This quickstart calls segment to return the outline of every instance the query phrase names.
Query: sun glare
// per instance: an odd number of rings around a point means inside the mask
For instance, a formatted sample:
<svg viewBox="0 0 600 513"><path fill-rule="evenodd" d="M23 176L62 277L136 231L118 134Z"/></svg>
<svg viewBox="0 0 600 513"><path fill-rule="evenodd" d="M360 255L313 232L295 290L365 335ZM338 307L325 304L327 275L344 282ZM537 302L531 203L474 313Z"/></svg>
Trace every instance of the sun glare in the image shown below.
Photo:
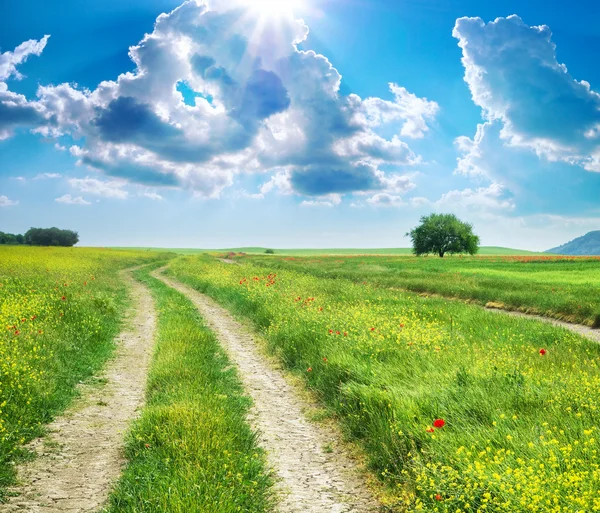
<svg viewBox="0 0 600 513"><path fill-rule="evenodd" d="M305 2L302 0L246 0L245 3L253 10L257 12L262 16L279 18L284 17L292 17L303 7Z"/></svg>

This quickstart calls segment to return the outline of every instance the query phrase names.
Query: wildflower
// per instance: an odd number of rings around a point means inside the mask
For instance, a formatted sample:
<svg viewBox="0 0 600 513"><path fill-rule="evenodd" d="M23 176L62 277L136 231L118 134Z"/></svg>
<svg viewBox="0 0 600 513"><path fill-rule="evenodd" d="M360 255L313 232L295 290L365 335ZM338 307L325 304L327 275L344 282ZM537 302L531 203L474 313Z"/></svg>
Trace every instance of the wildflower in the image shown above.
<svg viewBox="0 0 600 513"><path fill-rule="evenodd" d="M404 328L405 324L404 326L404 323L401 323L400 326L400 328Z"/></svg>
<svg viewBox="0 0 600 513"><path fill-rule="evenodd" d="M445 421L442 419L436 419L433 424L434 427L437 428L443 428L445 425Z"/></svg>
<svg viewBox="0 0 600 513"><path fill-rule="evenodd" d="M324 356L323 360L326 364L328 360L326 357L325 358Z"/></svg>
<svg viewBox="0 0 600 513"><path fill-rule="evenodd" d="M442 496L440 494L436 494L435 496L435 500L437 501L441 501L442 500Z"/></svg>
<svg viewBox="0 0 600 513"><path fill-rule="evenodd" d="M63 301L67 299L66 298L65 296L61 296L63 297L61 298Z"/></svg>
<svg viewBox="0 0 600 513"><path fill-rule="evenodd" d="M146 449L150 448L150 444L146 443L145 446L145 448L148 448Z"/></svg>
<svg viewBox="0 0 600 513"><path fill-rule="evenodd" d="M336 335L340 335L341 334L340 331L336 331Z"/></svg>
<svg viewBox="0 0 600 513"><path fill-rule="evenodd" d="M19 330L15 330L14 335L15 333L15 337L16 336L20 334L20 331Z"/></svg>
<svg viewBox="0 0 600 513"><path fill-rule="evenodd" d="M332 334L333 332L333 331L331 328L329 331L329 334Z"/></svg>
<svg viewBox="0 0 600 513"><path fill-rule="evenodd" d="M309 367L307 370L307 372L310 372L308 373L312 372L312 367Z"/></svg>
<svg viewBox="0 0 600 513"><path fill-rule="evenodd" d="M371 327L370 330L371 331L375 331L375 327Z"/></svg>
<svg viewBox="0 0 600 513"><path fill-rule="evenodd" d="M429 433L433 433L435 431L433 427L429 427L425 430Z"/></svg>
<svg viewBox="0 0 600 513"><path fill-rule="evenodd" d="M348 336L348 333L346 332L344 332L344 336Z"/></svg>
<svg viewBox="0 0 600 513"><path fill-rule="evenodd" d="M542 348L541 350L540 348L539 354L542 356L546 355L547 351L546 350Z"/></svg>

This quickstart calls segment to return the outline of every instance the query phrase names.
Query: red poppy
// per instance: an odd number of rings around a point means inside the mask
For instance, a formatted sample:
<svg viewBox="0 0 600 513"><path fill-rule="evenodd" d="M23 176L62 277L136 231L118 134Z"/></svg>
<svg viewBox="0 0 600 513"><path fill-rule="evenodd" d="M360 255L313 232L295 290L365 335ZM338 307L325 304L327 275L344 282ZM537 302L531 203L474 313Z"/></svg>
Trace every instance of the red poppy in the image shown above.
<svg viewBox="0 0 600 513"><path fill-rule="evenodd" d="M38 333L41 334L42 334L42 330L38 330Z"/></svg>
<svg viewBox="0 0 600 513"><path fill-rule="evenodd" d="M309 367L307 370L307 372L312 372L312 367Z"/></svg>
<svg viewBox="0 0 600 513"><path fill-rule="evenodd" d="M320 306L319 311L323 311L323 307L321 307Z"/></svg>
<svg viewBox="0 0 600 513"><path fill-rule="evenodd" d="M402 323L400 325L401 328L404 328L405 325Z"/></svg>
<svg viewBox="0 0 600 513"><path fill-rule="evenodd" d="M145 446L145 448L150 448L150 444L146 443Z"/></svg>
<svg viewBox="0 0 600 513"><path fill-rule="evenodd" d="M371 327L373 328L370 328L370 331L375 331L375 327Z"/></svg>
<svg viewBox="0 0 600 513"><path fill-rule="evenodd" d="M325 362L327 362L328 361L326 357L324 357L323 360Z"/></svg>
<svg viewBox="0 0 600 513"><path fill-rule="evenodd" d="M84 286L87 286L87 281L85 281L84 284Z"/></svg>
<svg viewBox="0 0 600 513"><path fill-rule="evenodd" d="M443 428L445 425L445 421L442 419L436 419L433 424L434 427L437 428Z"/></svg>
<svg viewBox="0 0 600 513"><path fill-rule="evenodd" d="M67 299L66 298L65 296L61 296L63 297L61 298L63 301Z"/></svg>
<svg viewBox="0 0 600 513"><path fill-rule="evenodd" d="M16 330L14 334L17 335L21 334L20 333L20 331Z"/></svg>
<svg viewBox="0 0 600 513"><path fill-rule="evenodd" d="M440 494L436 494L435 496L435 500L437 501L441 501L442 500L442 496Z"/></svg>
<svg viewBox="0 0 600 513"><path fill-rule="evenodd" d="M435 431L433 427L429 427L425 430L429 433L433 433Z"/></svg>
<svg viewBox="0 0 600 513"><path fill-rule="evenodd" d="M542 348L541 350L540 348L539 354L542 356L546 355L547 351L546 350Z"/></svg>
<svg viewBox="0 0 600 513"><path fill-rule="evenodd" d="M333 332L334 331L330 329L329 332L329 334L332 334Z"/></svg>
<svg viewBox="0 0 600 513"><path fill-rule="evenodd" d="M346 332L344 332L344 336L348 336L348 333Z"/></svg>
<svg viewBox="0 0 600 513"><path fill-rule="evenodd" d="M340 331L336 331L336 335L340 335L341 334Z"/></svg>

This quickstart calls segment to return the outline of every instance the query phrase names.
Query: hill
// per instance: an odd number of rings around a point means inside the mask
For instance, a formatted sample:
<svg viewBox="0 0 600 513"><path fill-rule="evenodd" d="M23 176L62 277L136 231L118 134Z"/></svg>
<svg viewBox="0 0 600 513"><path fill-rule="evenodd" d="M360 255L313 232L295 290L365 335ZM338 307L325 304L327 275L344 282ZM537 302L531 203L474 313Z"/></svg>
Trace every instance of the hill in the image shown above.
<svg viewBox="0 0 600 513"><path fill-rule="evenodd" d="M559 254L562 255L585 256L591 256L600 255L600 231L592 231L581 237L579 237L559 247L548 250L547 253Z"/></svg>
<svg viewBox="0 0 600 513"><path fill-rule="evenodd" d="M382 248L378 249L368 248L335 248L333 249L274 249L275 254L291 256L341 255L412 255L412 250L409 248ZM169 250L181 254L191 254L207 252L233 252L237 253L241 252L251 254L264 254L267 248L259 247L241 247L239 248L215 249L203 249L161 248L137 248L135 249ZM530 251L499 247L484 246L480 248L479 255L486 256L516 256L539 255L544 254ZM123 249L121 248L112 248L115 249Z"/></svg>

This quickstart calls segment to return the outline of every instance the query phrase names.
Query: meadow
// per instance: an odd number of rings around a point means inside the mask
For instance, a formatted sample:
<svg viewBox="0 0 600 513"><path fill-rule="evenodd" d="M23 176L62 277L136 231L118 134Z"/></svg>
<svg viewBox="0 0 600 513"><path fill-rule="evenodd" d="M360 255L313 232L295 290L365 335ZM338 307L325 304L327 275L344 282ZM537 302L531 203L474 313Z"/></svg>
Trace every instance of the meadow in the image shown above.
<svg viewBox="0 0 600 513"><path fill-rule="evenodd" d="M116 251L96 249L35 248L21 247L0 247L0 384L0 503L3 488L14 480L14 464L29 453L22 446L43 432L43 426L68 405L76 393L76 385L97 373L114 349L114 337L119 331L128 304L127 291L118 274L118 270L172 256L166 254L129 251Z"/></svg>
<svg viewBox="0 0 600 513"><path fill-rule="evenodd" d="M353 256L349 257L324 256L309 258L266 256L247 256L253 263L270 270L287 269L331 279L341 278L382 288L402 289L420 293L438 294L445 297L461 299L499 308L547 316L600 328L600 260L596 257L539 256L458 257L428 257L422 258Z"/></svg>
<svg viewBox="0 0 600 513"><path fill-rule="evenodd" d="M600 346L565 330L531 320L499 316L472 305L395 290L332 272L329 276L316 270L325 260L313 263L249 258L239 259L240 265L223 264L211 256L181 257L171 263L169 274L211 296L261 331L273 352L319 396L333 418L339 421L348 437L363 447L371 468L387 487L385 502L391 511L480 512L600 512L600 466L598 462L600 411ZM436 261L426 265L445 265Z"/></svg>

